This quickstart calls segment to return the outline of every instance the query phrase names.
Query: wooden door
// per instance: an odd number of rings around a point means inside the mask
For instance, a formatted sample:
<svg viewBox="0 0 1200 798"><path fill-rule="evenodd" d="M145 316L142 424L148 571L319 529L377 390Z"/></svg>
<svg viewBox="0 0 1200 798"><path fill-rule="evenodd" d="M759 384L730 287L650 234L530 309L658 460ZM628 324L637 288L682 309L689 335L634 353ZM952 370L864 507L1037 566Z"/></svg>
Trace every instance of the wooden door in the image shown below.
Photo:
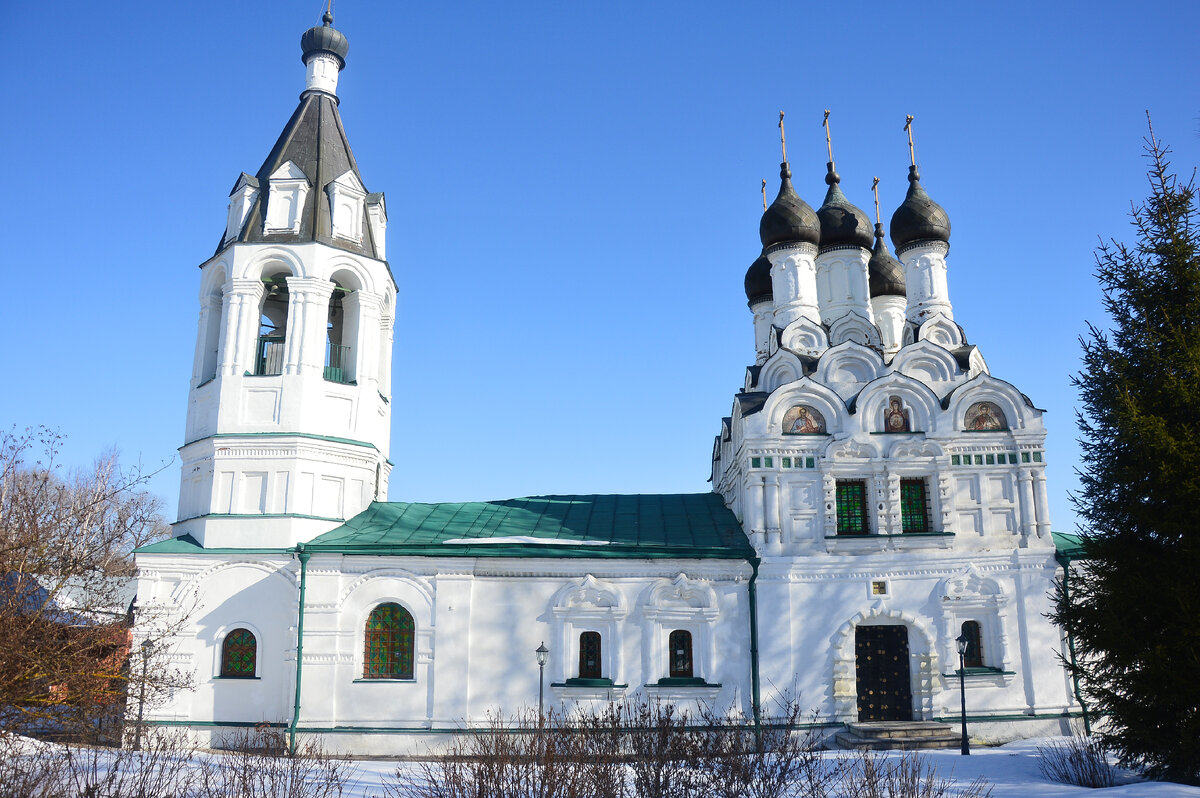
<svg viewBox="0 0 1200 798"><path fill-rule="evenodd" d="M858 721L909 721L913 719L907 626L899 625L856 626L856 676Z"/></svg>

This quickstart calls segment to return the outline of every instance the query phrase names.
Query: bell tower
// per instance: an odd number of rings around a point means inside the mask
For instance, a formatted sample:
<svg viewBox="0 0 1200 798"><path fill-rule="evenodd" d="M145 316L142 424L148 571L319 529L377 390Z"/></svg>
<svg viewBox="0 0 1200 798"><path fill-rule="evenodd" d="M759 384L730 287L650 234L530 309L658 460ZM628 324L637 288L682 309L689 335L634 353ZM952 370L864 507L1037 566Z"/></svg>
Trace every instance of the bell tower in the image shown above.
<svg viewBox="0 0 1200 798"><path fill-rule="evenodd" d="M362 511L373 500L386 500L391 399L390 369L396 286L385 256L386 209L382 193L368 193L349 146L338 110L337 84L349 47L329 12L300 39L307 80L299 104L256 175L241 173L230 194L226 226L215 254L201 265L198 333L188 404L176 535L190 535L205 547L286 547L312 538Z"/></svg>

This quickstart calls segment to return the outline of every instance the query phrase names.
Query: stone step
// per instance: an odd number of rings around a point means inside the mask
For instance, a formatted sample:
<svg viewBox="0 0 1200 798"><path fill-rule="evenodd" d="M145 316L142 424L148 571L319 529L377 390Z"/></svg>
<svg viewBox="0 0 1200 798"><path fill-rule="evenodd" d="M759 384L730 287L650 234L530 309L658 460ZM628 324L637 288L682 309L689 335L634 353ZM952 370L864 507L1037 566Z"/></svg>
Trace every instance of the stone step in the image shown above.
<svg viewBox="0 0 1200 798"><path fill-rule="evenodd" d="M892 739L882 738L861 738L844 731L836 734L834 739L838 746L844 749L859 750L913 750L956 749L961 746L961 738L958 734L953 735L934 737L896 738Z"/></svg>
<svg viewBox="0 0 1200 798"><path fill-rule="evenodd" d="M907 722L872 722L846 723L846 729L834 735L836 741L842 748L877 750L898 749L903 750L949 748L955 748L961 746L961 737L949 724L926 721Z"/></svg>

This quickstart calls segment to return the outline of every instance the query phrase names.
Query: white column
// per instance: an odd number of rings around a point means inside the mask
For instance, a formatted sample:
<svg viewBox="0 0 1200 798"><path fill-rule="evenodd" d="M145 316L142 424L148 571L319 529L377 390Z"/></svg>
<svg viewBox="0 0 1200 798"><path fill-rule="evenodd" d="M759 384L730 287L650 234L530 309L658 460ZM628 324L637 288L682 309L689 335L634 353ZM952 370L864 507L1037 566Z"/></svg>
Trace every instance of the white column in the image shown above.
<svg viewBox="0 0 1200 798"><path fill-rule="evenodd" d="M329 302L334 286L332 282L321 278L304 278L288 277L289 311L287 338L285 349L285 374L315 373L319 375L323 373Z"/></svg>
<svg viewBox="0 0 1200 798"><path fill-rule="evenodd" d="M819 325L820 317L816 276L816 247L806 242L773 250L766 254L772 265L771 273L774 301L773 325L783 328L796 319L806 317Z"/></svg>
<svg viewBox="0 0 1200 798"><path fill-rule="evenodd" d="M765 541L763 517L764 499L764 480L762 476L755 474L750 474L747 479L747 497L745 509L745 527L750 536L752 544L761 552Z"/></svg>
<svg viewBox="0 0 1200 798"><path fill-rule="evenodd" d="M1051 530L1048 503L1048 499L1044 468L1040 468L1033 471L1033 478L1037 511L1036 533L1039 538L1047 538Z"/></svg>
<svg viewBox="0 0 1200 798"><path fill-rule="evenodd" d="M343 343L350 343L352 347L350 376L361 385L379 381L379 362L380 342L377 332L380 324L382 307L382 297L377 294L361 291L356 291L342 299L347 322L354 318L354 329L345 328L343 335Z"/></svg>
<svg viewBox="0 0 1200 798"><path fill-rule="evenodd" d="M774 314L774 306L769 298L749 306L753 314L756 358L756 365L761 365L766 361L769 355L770 332Z"/></svg>
<svg viewBox="0 0 1200 798"><path fill-rule="evenodd" d="M1019 468L1018 473L1020 496L1020 512L1021 534L1025 537L1035 533L1034 527L1036 515L1034 501L1034 493L1032 483L1032 469L1026 468Z"/></svg>
<svg viewBox="0 0 1200 798"><path fill-rule="evenodd" d="M945 242L927 241L897 252L905 267L907 302L906 318L918 325L933 315L942 314L952 321L953 317L948 291L946 257L949 247Z"/></svg>
<svg viewBox="0 0 1200 798"><path fill-rule="evenodd" d="M772 473L765 478L764 490L765 526L768 547L775 553L780 553L782 544L781 535L779 497L779 480L777 475Z"/></svg>
<svg viewBox="0 0 1200 798"><path fill-rule="evenodd" d="M232 280L224 300L224 323L226 330L220 356L220 373L228 375L239 375L247 371L253 371L254 352L261 323L261 302L264 291L263 282L256 280Z"/></svg>
<svg viewBox="0 0 1200 798"><path fill-rule="evenodd" d="M816 258L816 267L821 291L819 295L819 318L822 323L829 324L850 313L855 313L870 321L874 321L870 300L868 266L871 252L860 247L853 246L822 251Z"/></svg>

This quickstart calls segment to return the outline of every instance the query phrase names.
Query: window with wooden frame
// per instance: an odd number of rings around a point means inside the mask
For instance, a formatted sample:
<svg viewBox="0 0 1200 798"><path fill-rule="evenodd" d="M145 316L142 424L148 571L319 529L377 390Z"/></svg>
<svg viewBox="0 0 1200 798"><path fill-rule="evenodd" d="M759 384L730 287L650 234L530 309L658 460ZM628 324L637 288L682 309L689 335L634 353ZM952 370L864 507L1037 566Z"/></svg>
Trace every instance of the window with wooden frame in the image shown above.
<svg viewBox="0 0 1200 798"><path fill-rule="evenodd" d="M907 533L925 533L931 531L929 506L926 482L924 479L901 479L901 512L902 532Z"/></svg>
<svg viewBox="0 0 1200 798"><path fill-rule="evenodd" d="M691 631L683 630L676 630L671 632L668 639L669 657L669 678L690 678L694 677L694 672Z"/></svg>
<svg viewBox="0 0 1200 798"><path fill-rule="evenodd" d="M593 630L581 633L579 641L579 664L578 677L582 679L602 679L601 650L601 635Z"/></svg>
<svg viewBox="0 0 1200 798"><path fill-rule="evenodd" d="M836 485L837 535L864 535L869 534L867 510L867 489L866 482L862 480L838 480Z"/></svg>
<svg viewBox="0 0 1200 798"><path fill-rule="evenodd" d="M220 678L254 678L256 671L257 644L255 636L250 630L243 628L238 628L229 632L223 640L221 653Z"/></svg>
<svg viewBox="0 0 1200 798"><path fill-rule="evenodd" d="M414 672L415 624L411 614L403 607L394 603L386 603L378 606L371 612L366 623L364 639L364 679L412 679Z"/></svg>
<svg viewBox="0 0 1200 798"><path fill-rule="evenodd" d="M967 639L967 649L963 660L965 668L980 668L984 667L982 652L982 641L981 626L979 622L972 620L968 620L961 625L961 635Z"/></svg>

